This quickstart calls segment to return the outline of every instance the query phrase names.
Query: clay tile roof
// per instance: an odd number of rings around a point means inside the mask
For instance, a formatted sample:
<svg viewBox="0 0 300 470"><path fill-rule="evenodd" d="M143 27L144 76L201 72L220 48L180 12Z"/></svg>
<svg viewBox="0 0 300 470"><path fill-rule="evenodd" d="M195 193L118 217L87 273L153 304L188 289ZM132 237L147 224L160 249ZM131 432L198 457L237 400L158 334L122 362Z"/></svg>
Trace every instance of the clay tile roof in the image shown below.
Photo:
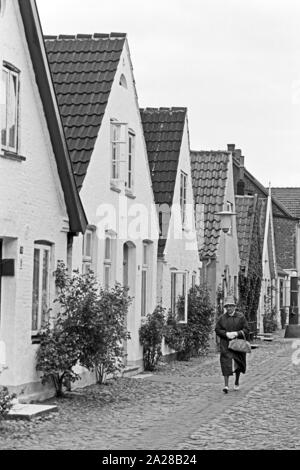
<svg viewBox="0 0 300 470"><path fill-rule="evenodd" d="M276 188L272 188L272 193L280 203L284 205L289 212L296 218L300 218L300 187L278 187Z"/></svg>
<svg viewBox="0 0 300 470"><path fill-rule="evenodd" d="M221 231L220 224L220 218L216 213L223 210L225 192L228 173L228 165L230 160L229 153L224 151L191 151L191 157L192 175L194 198L195 204L204 204L204 245L200 252L200 258L215 258L217 250Z"/></svg>
<svg viewBox="0 0 300 470"><path fill-rule="evenodd" d="M146 144L152 182L155 200L155 204L168 204L171 208L173 200L176 179L181 146L187 111L187 109L180 107L162 108L146 108L140 110ZM163 253L165 246L165 239L159 239L159 255Z"/></svg>
<svg viewBox="0 0 300 470"><path fill-rule="evenodd" d="M44 37L49 62L65 133L78 189L81 189L102 121L126 37L126 33L119 33L103 34L97 33L93 35L87 34L48 36Z"/></svg>
<svg viewBox="0 0 300 470"><path fill-rule="evenodd" d="M237 231L239 250L241 265L247 268L248 267L251 245L253 227L254 217L255 212L257 203L257 196L236 196L235 199L236 217L237 227Z"/></svg>

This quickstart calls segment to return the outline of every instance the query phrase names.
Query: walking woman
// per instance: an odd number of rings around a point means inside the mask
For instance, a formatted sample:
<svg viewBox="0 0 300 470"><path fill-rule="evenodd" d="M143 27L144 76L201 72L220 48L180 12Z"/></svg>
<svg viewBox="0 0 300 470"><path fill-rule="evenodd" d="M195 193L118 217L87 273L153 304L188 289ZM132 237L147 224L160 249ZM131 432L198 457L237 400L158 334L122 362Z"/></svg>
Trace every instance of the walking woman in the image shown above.
<svg viewBox="0 0 300 470"><path fill-rule="evenodd" d="M233 296L227 296L224 302L225 313L220 317L216 325L215 331L220 340L220 360L221 368L225 383L223 391L227 395L229 388L229 376L232 376L235 372L235 379L234 390L239 390L239 379L241 373L245 374L246 370L246 353L233 351L228 349L229 340L236 338L242 339L247 338L249 331L248 323L244 315L236 310L235 302Z"/></svg>

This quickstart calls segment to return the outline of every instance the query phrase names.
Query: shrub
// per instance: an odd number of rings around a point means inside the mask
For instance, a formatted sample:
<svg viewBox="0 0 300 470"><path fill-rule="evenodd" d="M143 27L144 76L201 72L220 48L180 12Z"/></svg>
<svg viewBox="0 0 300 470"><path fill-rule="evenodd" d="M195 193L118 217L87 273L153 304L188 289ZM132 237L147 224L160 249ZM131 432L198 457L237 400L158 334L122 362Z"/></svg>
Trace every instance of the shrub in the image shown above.
<svg viewBox="0 0 300 470"><path fill-rule="evenodd" d="M179 353L178 360L189 360L192 356L196 356L207 352L209 345L209 339L212 329L214 314L213 306L211 305L208 291L205 286L196 286L190 290L188 296L188 317L187 324L179 323L176 316L170 312L168 316L165 334L166 344ZM184 297L178 299L177 310L180 316L184 309Z"/></svg>
<svg viewBox="0 0 300 470"><path fill-rule="evenodd" d="M82 327L82 333L85 338L80 356L80 364L90 370L95 370L98 384L105 382L106 376L118 372L124 368L124 341L130 339L130 335L127 329L126 321L128 309L132 299L128 296L128 287L123 287L117 283L114 288L108 289L100 289L99 296L95 305L97 307L93 309L90 316L78 318L78 322Z"/></svg>
<svg viewBox="0 0 300 470"><path fill-rule="evenodd" d="M101 289L98 284L92 272L82 275L78 271L74 271L72 276L68 276L67 270L61 261L56 271L56 284L58 295L56 301L60 307L55 321L46 325L41 333L41 343L37 355L37 370L43 371L42 382L50 380L54 383L57 396L63 396L62 390L64 385L70 388L70 383L75 381L80 377L72 369L77 363L96 373L97 382L102 383L105 379L106 375L120 370L123 366L123 341L130 337L125 324L126 316L131 299L128 295L128 288L124 288L118 285L111 289Z"/></svg>
<svg viewBox="0 0 300 470"><path fill-rule="evenodd" d="M263 324L264 332L267 333L271 333L275 331L276 331L278 324L277 326L276 312L275 308L272 308L271 295L265 293L264 298L264 309Z"/></svg>
<svg viewBox="0 0 300 470"><path fill-rule="evenodd" d="M165 310L162 306L157 306L153 313L147 315L145 323L141 327L139 331L139 335L140 341L143 347L143 354L144 366L145 370L151 371L155 370L157 364L162 355L161 346L166 323L165 318Z"/></svg>
<svg viewBox="0 0 300 470"><path fill-rule="evenodd" d="M41 332L40 337L40 346L37 352L37 359L36 370L43 372L42 379L42 383L52 382L55 388L57 397L63 397L63 385L66 385L70 382L74 382L80 377L72 370L78 361L79 357L78 343L79 339L78 335L70 334L62 321L59 318L58 321L52 326L48 323Z"/></svg>
<svg viewBox="0 0 300 470"><path fill-rule="evenodd" d="M17 396L14 394L10 394L7 388L8 387L0 387L0 420L4 419L6 417L13 405L13 399Z"/></svg>

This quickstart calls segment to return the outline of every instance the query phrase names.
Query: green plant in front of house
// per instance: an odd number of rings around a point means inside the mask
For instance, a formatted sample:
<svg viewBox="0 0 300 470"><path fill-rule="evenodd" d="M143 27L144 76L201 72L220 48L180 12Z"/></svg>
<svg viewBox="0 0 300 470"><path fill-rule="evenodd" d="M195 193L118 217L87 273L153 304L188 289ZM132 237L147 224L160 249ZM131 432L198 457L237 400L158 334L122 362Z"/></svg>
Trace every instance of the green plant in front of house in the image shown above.
<svg viewBox="0 0 300 470"><path fill-rule="evenodd" d="M73 368L78 362L80 352L78 347L80 338L72 333L66 328L64 323L61 319L57 319L53 325L48 324L44 326L40 334L40 346L37 352L37 360L36 369L42 373L41 379L43 384L47 382L52 382L55 388L57 397L61 397L64 395L63 390L63 386L79 379L79 376L74 372Z"/></svg>
<svg viewBox="0 0 300 470"><path fill-rule="evenodd" d="M82 349L86 340L85 332L81 330L81 326L78 321L78 318L84 316L88 317L94 309L98 296L97 292L98 288L96 281L92 273L81 275L78 271L74 271L72 276L69 276L66 268L63 262L59 262L55 274L58 295L54 302L59 305L59 309L55 318L47 322L43 327L40 333L40 346L37 352L37 360L36 369L42 373L42 383L52 382L55 388L57 397L63 396L63 386L69 387L71 382L75 382L80 376L73 371L80 358Z"/></svg>
<svg viewBox="0 0 300 470"><path fill-rule="evenodd" d="M272 333L276 330L278 326L277 324L276 311L274 307L272 307L271 295L269 294L265 294L264 297L264 312L263 321L264 333Z"/></svg>
<svg viewBox="0 0 300 470"><path fill-rule="evenodd" d="M6 387L0 387L0 421L4 419L8 414L13 405L13 399L17 396L14 394L10 394L8 388Z"/></svg>
<svg viewBox="0 0 300 470"><path fill-rule="evenodd" d="M54 320L46 325L41 332L41 341L37 356L37 370L43 372L42 379L43 383L50 380L54 383L57 396L63 396L63 385L69 387L70 382L76 381L79 377L74 371L74 365L79 364L96 373L97 381L103 383L107 375L121 370L124 365L124 353L123 342L129 338L125 322L127 313L131 300L128 294L128 289L117 285L111 289L104 289L100 288L92 272L81 274L75 270L70 277L63 262L59 262L56 272L56 285L58 292L55 302L59 305L59 310Z"/></svg>
<svg viewBox="0 0 300 470"><path fill-rule="evenodd" d="M16 394L11 394L8 389L9 388L5 387L0 386L0 421L4 419L6 417L10 410L13 406L13 401L16 397ZM8 367L3 367L2 369L0 366L0 375L3 370L7 368Z"/></svg>
<svg viewBox="0 0 300 470"><path fill-rule="evenodd" d="M117 284L112 289L100 289L97 301L90 315L78 318L78 324L81 325L84 338L84 344L80 356L80 364L88 369L96 372L97 383L104 383L108 374L114 374L121 371L124 367L124 341L130 340L130 334L127 330L127 313L132 300L128 294L128 288Z"/></svg>
<svg viewBox="0 0 300 470"><path fill-rule="evenodd" d="M178 317L169 311L165 333L165 340L167 345L178 352L177 358L180 360L188 360L193 356L198 356L207 352L209 345L209 339L212 332L214 313L214 309L210 301L208 290L205 286L196 286L190 290L188 296L188 308L187 323L182 323L178 322ZM178 315L182 318L184 310L184 298L180 297L177 304L177 309Z"/></svg>
<svg viewBox="0 0 300 470"><path fill-rule="evenodd" d="M139 331L139 336L140 342L143 347L143 356L144 366L145 370L151 371L155 370L156 366L162 355L161 346L166 323L165 316L165 309L160 305L156 307L156 308L152 314L148 314L146 318Z"/></svg>

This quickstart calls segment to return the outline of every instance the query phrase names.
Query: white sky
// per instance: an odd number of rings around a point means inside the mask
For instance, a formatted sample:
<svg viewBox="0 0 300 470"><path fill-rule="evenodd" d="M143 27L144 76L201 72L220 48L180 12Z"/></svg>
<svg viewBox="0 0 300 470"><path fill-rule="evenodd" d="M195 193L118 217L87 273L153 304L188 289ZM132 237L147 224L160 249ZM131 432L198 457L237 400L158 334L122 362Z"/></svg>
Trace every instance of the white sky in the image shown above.
<svg viewBox="0 0 300 470"><path fill-rule="evenodd" d="M246 167L266 186L270 180L273 186L300 186L300 0L110 0L37 0L43 28L45 34L95 33L126 32L128 36L140 107L188 106L191 146L192 150L225 149L228 143L235 143L245 156Z"/></svg>

